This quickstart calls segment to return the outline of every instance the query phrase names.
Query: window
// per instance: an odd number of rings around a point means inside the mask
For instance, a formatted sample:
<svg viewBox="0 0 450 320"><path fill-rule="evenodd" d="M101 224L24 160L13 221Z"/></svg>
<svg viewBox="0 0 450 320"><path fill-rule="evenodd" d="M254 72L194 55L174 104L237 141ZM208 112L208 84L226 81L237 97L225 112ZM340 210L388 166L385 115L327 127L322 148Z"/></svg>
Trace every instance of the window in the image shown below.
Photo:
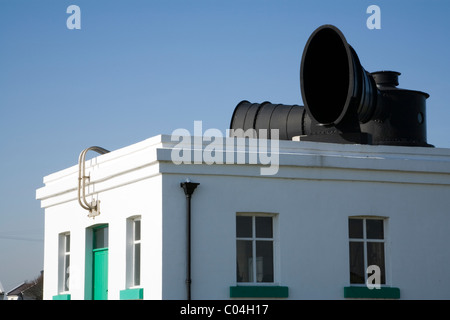
<svg viewBox="0 0 450 320"><path fill-rule="evenodd" d="M133 221L133 286L139 286L140 284L140 269L141 262L140 264L141 248L141 221L140 219L136 219L134 220Z"/></svg>
<svg viewBox="0 0 450 320"><path fill-rule="evenodd" d="M274 283L274 247L273 224L273 216L263 215L236 215L236 227L237 279L237 283Z"/></svg>
<svg viewBox="0 0 450 320"><path fill-rule="evenodd" d="M385 219L377 218L349 218L348 223L349 238L350 278L350 284L366 284L368 273L366 272L368 267L372 265L378 266L380 271L380 284L386 284L385 263Z"/></svg>
<svg viewBox="0 0 450 320"><path fill-rule="evenodd" d="M140 286L141 282L141 218L136 216L127 219L127 266L126 287L129 288Z"/></svg>
<svg viewBox="0 0 450 320"><path fill-rule="evenodd" d="M127 245L126 250L126 280L125 289L120 291L120 300L142 300L144 296L144 289L140 287L141 285L141 216L133 216L126 220Z"/></svg>
<svg viewBox="0 0 450 320"><path fill-rule="evenodd" d="M59 235L59 241L60 254L59 263L59 292L65 292L69 291L70 267L70 233L64 233Z"/></svg>
<svg viewBox="0 0 450 320"><path fill-rule="evenodd" d="M97 249L106 248L108 247L108 237L109 229L107 225L103 226L102 226L94 228L93 233L94 243L93 250Z"/></svg>

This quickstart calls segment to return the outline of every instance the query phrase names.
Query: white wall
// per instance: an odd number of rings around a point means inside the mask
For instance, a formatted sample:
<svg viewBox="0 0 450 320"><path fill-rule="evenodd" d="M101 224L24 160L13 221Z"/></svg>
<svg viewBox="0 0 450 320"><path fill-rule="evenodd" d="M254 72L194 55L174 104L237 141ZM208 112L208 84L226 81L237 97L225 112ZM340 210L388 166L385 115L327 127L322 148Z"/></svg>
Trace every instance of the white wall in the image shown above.
<svg viewBox="0 0 450 320"><path fill-rule="evenodd" d="M425 184L386 183L359 181L330 181L323 177L319 180L260 178L196 175L188 175L191 181L200 183L192 198L192 299L229 299L229 286L236 286L235 219L236 212L261 212L278 213L277 238L279 251L276 274L280 285L289 286L289 299L343 299L343 288L349 285L348 216L377 216L388 217L386 233L387 249L386 264L388 285L400 288L402 299L450 299L450 278L448 271L450 256L447 246L450 241L448 208L450 208L450 187ZM185 257L183 237L185 237L184 196L179 184L185 176L165 175L164 180L164 245L163 299L185 299Z"/></svg>
<svg viewBox="0 0 450 320"><path fill-rule="evenodd" d="M108 224L109 228L108 299L119 299L120 291L126 289L126 219L132 216L140 215L142 219L141 223L142 233L142 271L141 281L145 296L149 299L161 299L162 292L161 285L162 262L161 257L162 236L161 227L161 176L156 176L152 178L139 181L103 192L98 193L101 204L101 214L93 219L87 217L87 211L81 208L78 202L74 200L46 208L45 216L44 299L49 299L58 294L58 234L70 231L71 239L70 293L73 300L84 299L89 296L89 287L85 288L85 270L86 248L91 246L85 242L92 226Z"/></svg>

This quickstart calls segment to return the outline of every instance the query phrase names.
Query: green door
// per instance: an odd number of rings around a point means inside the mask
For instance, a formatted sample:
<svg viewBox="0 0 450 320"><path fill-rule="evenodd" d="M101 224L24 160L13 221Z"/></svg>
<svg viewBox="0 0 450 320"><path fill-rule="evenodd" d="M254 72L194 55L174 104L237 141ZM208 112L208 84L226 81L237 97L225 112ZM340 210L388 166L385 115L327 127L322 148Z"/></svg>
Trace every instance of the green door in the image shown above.
<svg viewBox="0 0 450 320"><path fill-rule="evenodd" d="M107 300L108 296L108 248L102 249L95 249L93 253L93 300Z"/></svg>
<svg viewBox="0 0 450 320"><path fill-rule="evenodd" d="M93 270L93 300L108 300L108 226L103 226L98 228L94 229Z"/></svg>

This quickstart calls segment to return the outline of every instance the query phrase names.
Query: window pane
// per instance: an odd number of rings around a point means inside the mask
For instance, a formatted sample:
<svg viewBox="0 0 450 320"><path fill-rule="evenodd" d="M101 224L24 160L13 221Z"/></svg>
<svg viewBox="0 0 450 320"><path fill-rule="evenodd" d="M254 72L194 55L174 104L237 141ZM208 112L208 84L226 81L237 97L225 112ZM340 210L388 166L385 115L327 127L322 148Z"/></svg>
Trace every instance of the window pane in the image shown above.
<svg viewBox="0 0 450 320"><path fill-rule="evenodd" d="M134 223L134 228L135 226L134 233L134 240L140 240L141 238L141 221L139 220L135 220Z"/></svg>
<svg viewBox="0 0 450 320"><path fill-rule="evenodd" d="M237 282L253 282L252 251L252 241L241 240L237 240Z"/></svg>
<svg viewBox="0 0 450 320"><path fill-rule="evenodd" d="M366 222L366 234L368 239L383 239L384 237L383 224L383 220L375 219L367 219Z"/></svg>
<svg viewBox="0 0 450 320"><path fill-rule="evenodd" d="M255 220L256 226L256 237L259 238L272 238L272 217L255 217L256 221Z"/></svg>
<svg viewBox="0 0 450 320"><path fill-rule="evenodd" d="M102 228L94 229L94 249L103 248L109 247L108 246L108 227L104 227Z"/></svg>
<svg viewBox="0 0 450 320"><path fill-rule="evenodd" d="M65 252L70 252L70 235L66 235L65 238Z"/></svg>
<svg viewBox="0 0 450 320"><path fill-rule="evenodd" d="M364 284L365 282L364 257L364 253L363 251L364 249L363 242L350 242L349 250L350 266L350 284Z"/></svg>
<svg viewBox="0 0 450 320"><path fill-rule="evenodd" d="M134 285L136 286L140 285L140 243L136 243L138 244L135 244L134 259Z"/></svg>
<svg viewBox="0 0 450 320"><path fill-rule="evenodd" d="M69 286L70 268L70 255L65 255L65 262L64 279L64 291L68 291L69 290Z"/></svg>
<svg viewBox="0 0 450 320"><path fill-rule="evenodd" d="M236 219L236 236L239 237L252 237L252 217L250 216L237 216Z"/></svg>
<svg viewBox="0 0 450 320"><path fill-rule="evenodd" d="M349 218L349 238L363 238L363 220L361 219L355 219Z"/></svg>
<svg viewBox="0 0 450 320"><path fill-rule="evenodd" d="M373 265L377 265L380 269L381 274L380 276L381 284L385 284L385 266L384 247L384 243L380 242L368 242L367 245L367 252L368 266Z"/></svg>
<svg viewBox="0 0 450 320"><path fill-rule="evenodd" d="M273 267L273 241L256 241L256 282L274 282Z"/></svg>

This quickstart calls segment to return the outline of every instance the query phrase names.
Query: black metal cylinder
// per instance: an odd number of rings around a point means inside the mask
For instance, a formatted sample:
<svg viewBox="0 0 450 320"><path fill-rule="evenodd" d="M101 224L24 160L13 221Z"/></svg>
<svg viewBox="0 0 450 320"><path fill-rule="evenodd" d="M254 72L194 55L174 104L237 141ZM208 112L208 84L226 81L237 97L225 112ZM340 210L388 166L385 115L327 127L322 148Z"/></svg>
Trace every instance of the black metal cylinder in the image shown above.
<svg viewBox="0 0 450 320"><path fill-rule="evenodd" d="M230 134L233 137L251 137L256 138L261 137L261 130L265 130L268 139L272 138L270 130L277 129L280 140L292 140L292 137L305 134L304 124L305 110L303 106L295 105L273 104L269 102L257 103L251 103L244 100L237 105L233 114L230 126L231 131ZM254 131L246 131L251 129Z"/></svg>
<svg viewBox="0 0 450 320"><path fill-rule="evenodd" d="M381 145L393 145L412 146L433 147L427 141L426 118L426 100L429 96L428 94L420 91L402 89L395 87L399 84L398 77L401 73L393 71L381 71L372 73L377 84L378 90L378 105L377 109L381 111L369 121L361 125L361 131L372 134L372 144Z"/></svg>

